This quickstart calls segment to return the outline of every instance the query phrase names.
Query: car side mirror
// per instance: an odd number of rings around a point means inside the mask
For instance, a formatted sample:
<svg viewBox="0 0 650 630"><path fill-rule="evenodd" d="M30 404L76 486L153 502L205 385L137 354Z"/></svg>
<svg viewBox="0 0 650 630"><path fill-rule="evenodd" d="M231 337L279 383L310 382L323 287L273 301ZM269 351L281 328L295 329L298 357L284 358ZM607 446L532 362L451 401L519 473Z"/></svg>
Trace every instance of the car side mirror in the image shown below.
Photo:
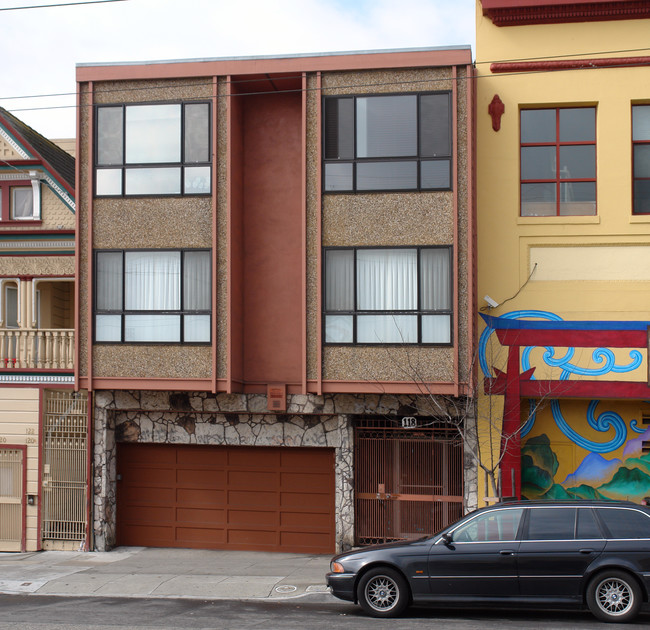
<svg viewBox="0 0 650 630"><path fill-rule="evenodd" d="M446 532L447 533L442 534L442 539L444 544L448 546L452 544L453 542L453 538L451 534Z"/></svg>

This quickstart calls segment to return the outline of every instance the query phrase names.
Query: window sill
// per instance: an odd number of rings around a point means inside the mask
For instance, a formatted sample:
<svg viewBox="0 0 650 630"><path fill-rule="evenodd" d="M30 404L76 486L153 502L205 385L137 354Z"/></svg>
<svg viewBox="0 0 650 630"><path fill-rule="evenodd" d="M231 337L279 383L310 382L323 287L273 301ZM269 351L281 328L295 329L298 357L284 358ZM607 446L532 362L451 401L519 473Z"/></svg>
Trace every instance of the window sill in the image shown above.
<svg viewBox="0 0 650 630"><path fill-rule="evenodd" d="M11 226L9 227L26 226L42 226L42 220L40 219L11 220L9 219L0 219L0 227Z"/></svg>
<svg viewBox="0 0 650 630"><path fill-rule="evenodd" d="M534 217L518 217L517 222L518 225L550 225L554 224L571 225L600 224L600 216L596 215L594 216L556 216Z"/></svg>
<svg viewBox="0 0 650 630"><path fill-rule="evenodd" d="M650 212L649 214L645 214L631 215L630 218L630 223L640 223L638 224L650 223Z"/></svg>

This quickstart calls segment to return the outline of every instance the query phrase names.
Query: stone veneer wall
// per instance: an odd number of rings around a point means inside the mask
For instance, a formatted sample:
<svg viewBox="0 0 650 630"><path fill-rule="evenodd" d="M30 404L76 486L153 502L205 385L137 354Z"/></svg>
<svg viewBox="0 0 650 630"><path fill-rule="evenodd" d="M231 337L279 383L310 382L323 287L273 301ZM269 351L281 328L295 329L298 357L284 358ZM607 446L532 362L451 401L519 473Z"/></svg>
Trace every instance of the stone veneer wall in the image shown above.
<svg viewBox="0 0 650 630"><path fill-rule="evenodd" d="M350 548L354 542L354 505L353 430L350 416L369 414L397 415L403 408L426 409L426 398L385 395L293 395L288 397L287 413L281 414L268 414L266 395L214 394L203 392L97 391L94 395L94 475L93 484L94 506L93 521L94 549L104 551L114 547L116 539L116 443L121 442L263 446L327 447L335 449L335 484L336 543L338 551ZM476 467L467 456L465 462L465 492L468 510L477 506L477 484Z"/></svg>

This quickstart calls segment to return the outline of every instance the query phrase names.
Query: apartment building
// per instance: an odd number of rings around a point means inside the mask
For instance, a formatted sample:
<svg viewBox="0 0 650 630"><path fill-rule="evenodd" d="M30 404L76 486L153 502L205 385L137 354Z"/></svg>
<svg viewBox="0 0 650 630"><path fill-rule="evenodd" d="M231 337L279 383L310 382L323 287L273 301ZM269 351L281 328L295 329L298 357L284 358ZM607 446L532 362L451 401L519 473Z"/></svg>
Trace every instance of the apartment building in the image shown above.
<svg viewBox="0 0 650 630"><path fill-rule="evenodd" d="M118 544L327 553L359 544L416 537L444 525L477 501L475 467L466 461L457 428L463 424L462 401L470 394L476 315L474 295L473 71L469 47L274 57L78 65L79 324L77 352L78 386L93 393L93 547L102 550Z"/></svg>

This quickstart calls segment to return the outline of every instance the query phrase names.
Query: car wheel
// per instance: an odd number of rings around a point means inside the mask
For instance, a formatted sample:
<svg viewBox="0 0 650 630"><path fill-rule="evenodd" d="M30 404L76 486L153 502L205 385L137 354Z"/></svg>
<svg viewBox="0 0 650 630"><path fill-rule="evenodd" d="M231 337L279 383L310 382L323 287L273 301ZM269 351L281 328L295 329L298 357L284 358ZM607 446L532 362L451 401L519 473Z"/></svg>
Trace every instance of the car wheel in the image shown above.
<svg viewBox="0 0 650 630"><path fill-rule="evenodd" d="M410 596L409 589L406 581L400 573L387 567L379 567L368 571L360 579L357 590L358 603L369 614L375 617L397 617L408 607Z"/></svg>
<svg viewBox="0 0 650 630"><path fill-rule="evenodd" d="M642 603L642 596L640 587L632 576L624 572L614 570L601 573L591 580L588 586L586 595L587 603L591 612L599 619L608 622L621 622L630 620L638 614Z"/></svg>

